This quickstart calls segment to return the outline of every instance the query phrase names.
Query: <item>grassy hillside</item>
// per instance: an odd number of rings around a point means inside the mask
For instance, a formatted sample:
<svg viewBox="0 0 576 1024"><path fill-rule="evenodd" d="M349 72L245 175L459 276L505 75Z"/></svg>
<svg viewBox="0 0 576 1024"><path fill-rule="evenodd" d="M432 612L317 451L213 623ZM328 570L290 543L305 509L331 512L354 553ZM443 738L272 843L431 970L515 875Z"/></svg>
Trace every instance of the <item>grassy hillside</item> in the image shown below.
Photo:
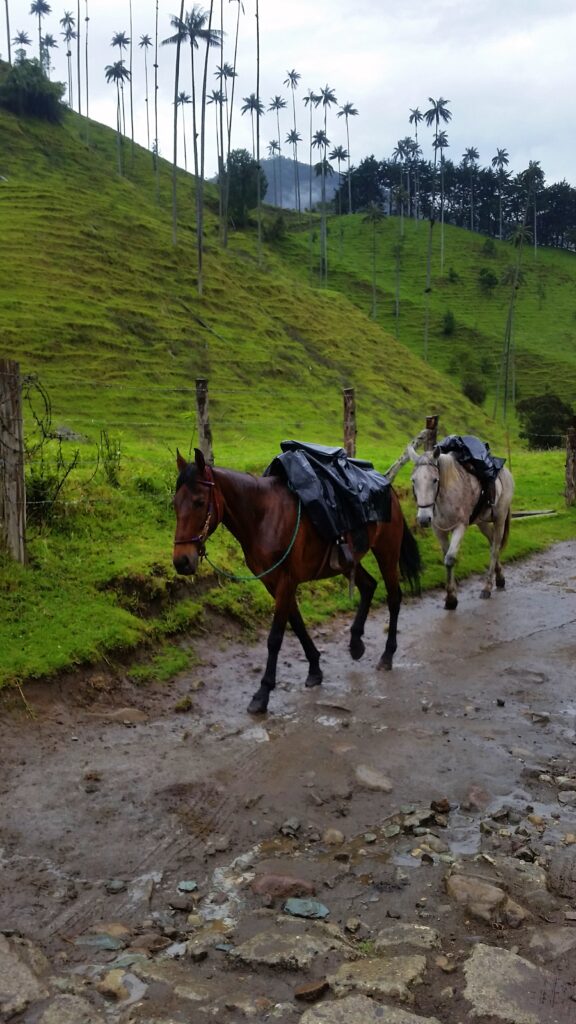
<svg viewBox="0 0 576 1024"><path fill-rule="evenodd" d="M43 486L78 450L78 460L46 522L29 524L30 565L23 568L0 559L0 684L42 675L143 642L157 642L205 615L207 606L225 610L252 623L268 604L262 585L210 589L190 583L176 588L170 564L173 515L170 504L176 445L185 452L195 441L194 377L208 377L216 459L221 464L258 472L272 459L283 436L340 444L342 436L342 386L354 385L357 391L359 452L384 470L423 423L425 413L439 411L442 431L475 432L503 449L504 431L464 398L447 376L412 352L366 315L369 266L350 251L341 258L349 272L333 279L342 289L319 290L307 280L306 236L294 232L286 242L258 253L254 231L232 234L227 252L218 247L217 198L208 190L204 298L197 298L192 178L180 172L178 245L172 245L170 166L162 161L157 192L150 154L124 143L126 177L117 175L115 133L91 122L87 142L85 122L70 114L60 128L0 114L0 213L3 229L0 250L0 355L18 359L25 374L35 375L52 403L52 428L64 427L76 437L61 446L51 442L33 452L28 465L29 480L41 496ZM561 506L562 456L530 461L513 448L514 464L524 468L518 502L532 507ZM573 532L573 516L564 514L551 524L526 523L515 537L510 554L518 555ZM308 610L316 615L347 605L346 590L338 583L309 589ZM236 545L223 533L215 536L211 552L219 565L241 567ZM27 440L39 437L34 414L43 410L39 392L32 386L26 413ZM108 473L101 432L106 431L117 460L118 482ZM471 542L465 572L485 563L481 545ZM427 583L439 582L441 573L436 555L430 554ZM352 218L347 232L364 231L360 218ZM407 474L399 482L407 496Z"/></svg>

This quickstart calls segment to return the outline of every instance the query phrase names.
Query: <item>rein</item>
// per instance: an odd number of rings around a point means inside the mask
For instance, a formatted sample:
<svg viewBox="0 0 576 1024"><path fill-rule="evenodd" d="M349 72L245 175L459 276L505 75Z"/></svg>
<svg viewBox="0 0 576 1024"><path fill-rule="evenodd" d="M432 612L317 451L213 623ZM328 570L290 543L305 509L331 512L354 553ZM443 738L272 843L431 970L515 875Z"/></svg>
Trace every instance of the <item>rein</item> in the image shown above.
<svg viewBox="0 0 576 1024"><path fill-rule="evenodd" d="M300 525L301 519L301 500L298 498L298 508L295 528L292 537L286 550L279 560L269 568L258 574L244 575L238 575L230 573L220 568L214 564L205 552L203 556L218 575L235 582L249 582L258 581L269 574L282 565L290 553L294 545Z"/></svg>

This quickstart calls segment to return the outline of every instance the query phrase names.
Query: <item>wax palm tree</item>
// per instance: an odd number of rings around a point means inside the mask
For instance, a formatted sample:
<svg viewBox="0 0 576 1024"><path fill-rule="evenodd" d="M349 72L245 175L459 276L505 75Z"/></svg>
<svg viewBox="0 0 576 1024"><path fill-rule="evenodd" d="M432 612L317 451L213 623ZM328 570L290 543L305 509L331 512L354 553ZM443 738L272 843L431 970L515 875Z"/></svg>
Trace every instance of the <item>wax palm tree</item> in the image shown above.
<svg viewBox="0 0 576 1024"><path fill-rule="evenodd" d="M89 102L89 61L88 57L89 47L89 22L90 20L88 12L88 0L85 0L85 15L84 19L85 25L84 46L85 52L85 89L86 111L86 116L87 120L86 124L87 136L88 134Z"/></svg>
<svg viewBox="0 0 576 1024"><path fill-rule="evenodd" d="M124 81L129 80L129 71L125 66L122 60L119 60L105 67L105 75L107 83L115 83L117 92L117 138L118 170L120 175L122 175L122 121L121 98L121 91Z"/></svg>
<svg viewBox="0 0 576 1024"><path fill-rule="evenodd" d="M498 180L499 214L499 239L502 240L502 201L503 185L506 178L505 168L509 165L509 155L507 150L503 148L497 148L496 154L491 161L492 167L497 168Z"/></svg>
<svg viewBox="0 0 576 1024"><path fill-rule="evenodd" d="M279 150L278 140L274 139L268 143L268 154L272 163L274 192L274 205L277 205L277 181L276 160Z"/></svg>
<svg viewBox="0 0 576 1024"><path fill-rule="evenodd" d="M415 151L416 162L414 188L415 186L415 218L418 225L420 217L419 171L418 160L420 153L420 148L418 140L418 125L423 121L424 116L418 108L410 108L409 123L414 125L416 150Z"/></svg>
<svg viewBox="0 0 576 1024"><path fill-rule="evenodd" d="M73 106L73 92L72 69L72 51L71 46L72 40L76 38L75 24L75 20L72 12L66 11L60 21L63 31L61 34L66 44L67 48L66 56L67 60L68 80L68 104L71 109Z"/></svg>
<svg viewBox="0 0 576 1024"><path fill-rule="evenodd" d="M384 220L384 214L381 208L378 204L373 202L369 204L366 214L362 218L363 222L370 225L371 229L372 251L372 301L371 318L375 320L377 315L376 288L377 243L377 230Z"/></svg>
<svg viewBox="0 0 576 1024"><path fill-rule="evenodd" d="M241 114L250 113L251 118L252 138L252 151L253 159L256 159L255 130L255 114L258 119L264 114L264 106L255 93L251 93L248 97L243 97L243 105L241 108Z"/></svg>
<svg viewBox="0 0 576 1024"><path fill-rule="evenodd" d="M295 184L295 203L298 213L300 222L301 204L299 171L297 157L297 143L302 140L298 134L296 113L295 94L301 75L294 69L287 72L287 76L283 84L290 88L292 95L293 117L293 128L286 138L286 142L293 146L293 153Z"/></svg>
<svg viewBox="0 0 576 1024"><path fill-rule="evenodd" d="M462 158L462 166L469 169L470 177L470 230L474 232L474 185L475 177L479 155L478 150L474 147L468 147L465 151Z"/></svg>
<svg viewBox="0 0 576 1024"><path fill-rule="evenodd" d="M281 109L285 109L287 105L285 100L281 96L277 95L272 98L267 111L275 111L277 119L278 163L280 198L280 207L283 207L282 194L282 174L281 159L282 155L281 150L281 140L279 114Z"/></svg>
<svg viewBox="0 0 576 1024"><path fill-rule="evenodd" d="M329 155L331 161L336 160L338 167L338 210L340 217L342 213L341 192L341 180L342 176L341 171L341 164L348 159L349 154L343 146L339 145L333 149Z"/></svg>
<svg viewBox="0 0 576 1024"><path fill-rule="evenodd" d="M19 31L13 39L12 42L16 49L15 52L15 58L17 63L23 63L26 59L26 47L31 46L31 40L27 32L23 31Z"/></svg>
<svg viewBox="0 0 576 1024"><path fill-rule="evenodd" d="M184 157L185 170L187 170L187 155L186 136L185 113L185 106L191 104L191 96L184 91L179 91L177 99L177 105L181 108Z"/></svg>
<svg viewBox="0 0 576 1024"><path fill-rule="evenodd" d="M212 90L212 98L207 101L218 104L215 108L217 120L217 145L218 167L219 199L219 215L220 237L222 245L226 244L227 234L225 222L225 214L227 170L225 156L224 123L228 124L229 113L228 108L228 78L235 78L235 72L229 63L223 62L217 69L215 73L220 85L219 90ZM221 98L220 102L214 98L217 93Z"/></svg>
<svg viewBox="0 0 576 1024"><path fill-rule="evenodd" d="M207 98L207 104L214 105L215 109L216 129L216 140L217 162L219 170L219 184L220 192L222 192L222 180L220 176L223 167L222 152L221 146L223 142L222 123L222 113L225 102L225 94L221 89L217 90L214 88Z"/></svg>
<svg viewBox="0 0 576 1024"><path fill-rule="evenodd" d="M403 168L405 168L409 151L407 147L404 139L398 140L396 147L392 153L392 162L400 164L401 168L400 173L400 179L401 187L396 193L400 206L400 237L403 238L404 234L404 202L406 194L403 184Z"/></svg>
<svg viewBox="0 0 576 1024"><path fill-rule="evenodd" d="M326 156L328 147L330 143L325 130L321 129L314 134L312 146L322 151L322 158L316 165L316 175L321 177L321 219L320 242L320 278L322 282L327 282L327 229L326 206L326 173L328 161Z"/></svg>
<svg viewBox="0 0 576 1024"><path fill-rule="evenodd" d="M43 64L48 78L50 78L50 73L52 66L51 52L53 49L58 47L58 45L52 34L46 33L42 38Z"/></svg>
<svg viewBox="0 0 576 1024"><path fill-rule="evenodd" d="M81 113L81 32L80 16L81 6L80 0L77 0L76 34L76 54L77 86L78 110L79 116Z"/></svg>
<svg viewBox="0 0 576 1024"><path fill-rule="evenodd" d="M131 155L133 161L134 159L134 115L133 92L133 15L132 0L129 0L129 38L128 42L129 50L130 91L130 108L131 130Z"/></svg>
<svg viewBox="0 0 576 1024"><path fill-rule="evenodd" d="M434 160L432 184L432 192L430 202L429 231L427 254L425 298L424 360L428 360L429 315L431 284L431 271L432 249L433 229L435 221L435 212L437 177L437 159L438 147L434 146ZM451 119L452 115L448 108L449 101L441 97L436 100L429 96L430 108L423 114L427 127L434 126L434 142L437 141L440 123L448 123Z"/></svg>
<svg viewBox="0 0 576 1024"><path fill-rule="evenodd" d="M231 149L232 125L233 120L236 73L240 19L240 15L244 10L242 0L234 0L237 4L237 13L235 35L233 63L231 68L232 74L226 77L231 77L231 89L229 101L226 89L227 105L227 130L226 155L224 163L225 169L225 182L223 208L223 244L226 248L228 240L228 221L229 189L230 179L228 169L229 160Z"/></svg>
<svg viewBox="0 0 576 1024"><path fill-rule="evenodd" d="M7 42L8 52L8 61L10 65L12 63L11 50L11 37L10 28L9 5L9 0L5 0L5 7L6 29Z"/></svg>
<svg viewBox="0 0 576 1024"><path fill-rule="evenodd" d="M156 0L155 5L154 51L154 62L153 66L154 72L154 140L152 150L152 158L155 177L156 193L156 200L159 204L159 152L158 129L158 92L159 88L158 81L158 55L159 35L158 31L159 23L159 0Z"/></svg>
<svg viewBox="0 0 576 1024"><path fill-rule="evenodd" d="M128 49L130 40L124 31L112 34L111 46L119 48L120 54L120 62L124 64L123 57L123 51ZM120 88L122 111L122 130L124 135L126 131L125 109L124 100L124 81L130 82L130 76L124 76L120 81Z"/></svg>
<svg viewBox="0 0 576 1024"><path fill-rule="evenodd" d="M30 14L38 17L38 36L39 58L40 66L43 67L43 60L44 56L42 42L42 18L51 13L51 6L44 0L33 0L30 9Z"/></svg>
<svg viewBox="0 0 576 1024"><path fill-rule="evenodd" d="M259 263L261 263L262 255L262 232L261 191L260 154L260 119L258 115L256 126L256 147L257 175L257 250ZM260 104L260 31L259 4L259 0L256 0L255 18L256 22L256 95L258 104Z"/></svg>
<svg viewBox="0 0 576 1024"><path fill-rule="evenodd" d="M181 0L180 15L172 17L172 23L177 22L178 28L177 37L175 41L176 49L174 84L174 97L173 108L174 112L173 129L173 153L172 176L172 237L173 245L177 245L177 168L178 146L178 99L180 64L182 42L187 36L183 30L184 22L184 4L185 0Z"/></svg>
<svg viewBox="0 0 576 1024"><path fill-rule="evenodd" d="M146 115L147 137L147 148L150 149L150 132L149 109L149 87L148 70L147 51L152 45L152 41L150 35L144 34L140 36L139 48L143 50L144 58L145 80L145 101Z"/></svg>
<svg viewBox="0 0 576 1024"><path fill-rule="evenodd" d="M440 151L440 186L441 198L440 202L441 218L441 235L440 258L440 271L442 276L444 269L444 198L445 194L444 187L444 173L445 161L443 152L445 148L449 147L447 134L445 130L441 130L437 134L433 143L435 151Z"/></svg>
<svg viewBox="0 0 576 1024"><path fill-rule="evenodd" d="M309 109L309 197L309 209L310 215L312 210L312 159L313 137L313 119L312 117L313 111L319 104L321 99L320 95L315 94L310 88L304 98L304 103Z"/></svg>
<svg viewBox="0 0 576 1024"><path fill-rule="evenodd" d="M349 118L358 115L357 109L349 101L341 106L337 114L337 117L345 117L347 141L348 163L348 213L352 213L352 197L351 184L352 178L350 162L350 149L349 126Z"/></svg>

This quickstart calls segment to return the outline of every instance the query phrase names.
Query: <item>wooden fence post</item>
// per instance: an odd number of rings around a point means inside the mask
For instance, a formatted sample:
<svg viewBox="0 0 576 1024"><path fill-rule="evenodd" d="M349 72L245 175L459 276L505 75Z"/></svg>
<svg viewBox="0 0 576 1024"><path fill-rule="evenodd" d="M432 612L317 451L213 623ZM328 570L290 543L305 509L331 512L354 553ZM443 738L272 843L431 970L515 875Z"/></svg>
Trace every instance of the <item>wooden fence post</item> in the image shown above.
<svg viewBox="0 0 576 1024"><path fill-rule="evenodd" d="M26 505L21 387L19 364L11 360L0 359L0 543L14 559L22 564L26 562Z"/></svg>
<svg viewBox="0 0 576 1024"><path fill-rule="evenodd" d="M344 411L344 447L348 456L352 458L356 456L356 433L357 435L356 420L355 391L354 388L349 387L343 389Z"/></svg>
<svg viewBox="0 0 576 1024"><path fill-rule="evenodd" d="M566 436L566 484L565 495L567 507L576 504L576 415L572 420Z"/></svg>
<svg viewBox="0 0 576 1024"><path fill-rule="evenodd" d="M196 378L196 401L197 413L198 445L204 456L207 463L210 465L214 465L214 460L212 440L212 434L209 417L208 388L208 380L204 378Z"/></svg>
<svg viewBox="0 0 576 1024"><path fill-rule="evenodd" d="M437 442L438 425L439 417L438 415L426 416L426 429L427 433L426 440L426 450L432 450L435 446Z"/></svg>

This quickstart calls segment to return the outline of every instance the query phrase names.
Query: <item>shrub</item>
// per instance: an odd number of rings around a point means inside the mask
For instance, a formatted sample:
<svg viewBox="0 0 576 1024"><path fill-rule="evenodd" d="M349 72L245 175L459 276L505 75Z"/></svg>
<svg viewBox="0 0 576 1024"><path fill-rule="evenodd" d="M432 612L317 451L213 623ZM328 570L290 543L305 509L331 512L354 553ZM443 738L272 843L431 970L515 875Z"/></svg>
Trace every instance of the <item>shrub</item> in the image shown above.
<svg viewBox="0 0 576 1024"><path fill-rule="evenodd" d="M520 436L527 440L529 447L535 449L547 449L561 447L564 443L564 437L573 416L573 409L555 394L548 393L542 395L522 400L516 406L521 424Z"/></svg>
<svg viewBox="0 0 576 1024"><path fill-rule="evenodd" d="M455 333L456 325L455 316L451 310L447 310L443 315L442 326L442 333L446 336L450 336Z"/></svg>
<svg viewBox="0 0 576 1024"><path fill-rule="evenodd" d="M459 282L460 278L458 274L453 267L450 267L448 273L448 279L450 283L455 283Z"/></svg>
<svg viewBox="0 0 576 1024"><path fill-rule="evenodd" d="M473 404L480 406L484 403L487 393L487 387L485 382L482 378L474 376L467 376L462 382L462 392Z"/></svg>
<svg viewBox="0 0 576 1024"><path fill-rule="evenodd" d="M21 117L30 116L53 122L61 122L66 108L61 101L65 91L64 83L52 82L46 77L37 60L26 60L12 66L5 76L0 88L0 105Z"/></svg>
<svg viewBox="0 0 576 1024"><path fill-rule="evenodd" d="M487 238L486 239L482 247L482 251L483 255L490 258L495 256L496 252L496 246L493 238Z"/></svg>
<svg viewBox="0 0 576 1024"><path fill-rule="evenodd" d="M498 284L498 277L490 268L481 268L478 275L478 282L481 292L486 295L491 295Z"/></svg>

